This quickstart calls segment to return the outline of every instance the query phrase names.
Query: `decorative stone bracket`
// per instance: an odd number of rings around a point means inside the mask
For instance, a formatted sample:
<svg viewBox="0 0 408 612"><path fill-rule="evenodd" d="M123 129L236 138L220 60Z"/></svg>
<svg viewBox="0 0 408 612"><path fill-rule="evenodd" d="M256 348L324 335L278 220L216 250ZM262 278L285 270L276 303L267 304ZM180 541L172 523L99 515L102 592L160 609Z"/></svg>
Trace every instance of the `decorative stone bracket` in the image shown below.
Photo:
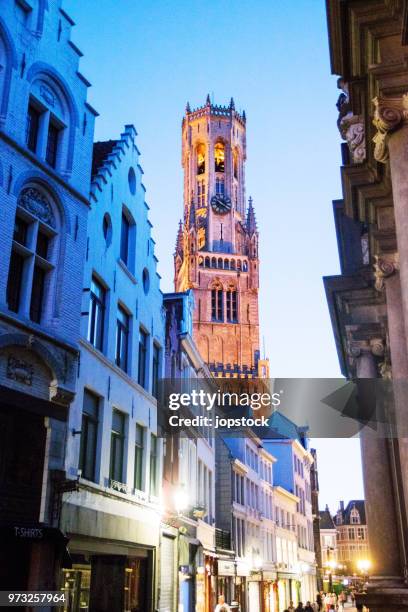
<svg viewBox="0 0 408 612"><path fill-rule="evenodd" d="M398 252L393 254L387 255L378 256L380 255L375 255L374 271L375 285L376 290L380 292L384 291L385 287L385 279L389 277L396 272L399 268L399 256Z"/></svg>
<svg viewBox="0 0 408 612"><path fill-rule="evenodd" d="M374 154L375 159L382 163L386 163L389 157L388 144L387 142L389 134L401 127L404 123L408 121L408 94L404 94L399 97L389 97L385 98L377 97L372 100L375 107L373 123L378 130L373 139L375 145Z"/></svg>
<svg viewBox="0 0 408 612"><path fill-rule="evenodd" d="M360 115L355 115L351 112L348 112L340 121L339 128L342 138L347 141L348 146L354 163L360 163L364 161L366 156L365 133L364 118Z"/></svg>

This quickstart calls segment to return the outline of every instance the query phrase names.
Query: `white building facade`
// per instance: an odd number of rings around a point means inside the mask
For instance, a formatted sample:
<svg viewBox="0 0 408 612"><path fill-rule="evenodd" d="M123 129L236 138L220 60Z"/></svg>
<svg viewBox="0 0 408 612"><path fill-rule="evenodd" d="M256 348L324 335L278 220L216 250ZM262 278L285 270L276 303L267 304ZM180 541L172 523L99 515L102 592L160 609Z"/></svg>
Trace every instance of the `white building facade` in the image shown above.
<svg viewBox="0 0 408 612"><path fill-rule="evenodd" d="M77 483L76 490L64 495L61 524L68 537L72 567L64 568L62 586L72 602L71 611L90 608L109 611L134 609L153 610L157 599L157 571L161 508L162 441L157 434L157 393L163 368L164 326L162 300L151 232L134 127L128 124L118 139L94 144L92 190L82 302L82 334L76 398L70 418L66 465L67 473Z"/></svg>

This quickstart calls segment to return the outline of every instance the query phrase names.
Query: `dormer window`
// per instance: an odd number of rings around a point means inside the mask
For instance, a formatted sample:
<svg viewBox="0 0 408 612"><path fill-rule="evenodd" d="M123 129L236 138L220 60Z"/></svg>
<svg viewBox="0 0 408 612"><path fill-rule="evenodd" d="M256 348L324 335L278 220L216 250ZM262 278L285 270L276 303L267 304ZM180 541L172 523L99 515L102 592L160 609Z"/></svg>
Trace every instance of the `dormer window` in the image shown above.
<svg viewBox="0 0 408 612"><path fill-rule="evenodd" d="M353 508L350 513L350 523L353 524L360 524L360 516L358 510L355 508Z"/></svg>
<svg viewBox="0 0 408 612"><path fill-rule="evenodd" d="M220 172L224 173L225 169L225 149L224 144L219 142L215 146L214 150L215 172Z"/></svg>

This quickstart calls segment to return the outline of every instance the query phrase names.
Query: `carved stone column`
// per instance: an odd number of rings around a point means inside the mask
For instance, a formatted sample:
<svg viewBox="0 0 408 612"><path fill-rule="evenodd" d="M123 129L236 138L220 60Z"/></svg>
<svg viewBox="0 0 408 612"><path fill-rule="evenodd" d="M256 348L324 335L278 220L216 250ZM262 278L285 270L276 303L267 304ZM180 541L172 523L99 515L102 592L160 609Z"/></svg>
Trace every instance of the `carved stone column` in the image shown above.
<svg viewBox="0 0 408 612"><path fill-rule="evenodd" d="M379 437L376 431L367 427L362 430L360 435L367 520L372 567L368 593L364 601L370 601L370 612L382 612L400 609L392 607L388 598L383 601L383 595L402 587L401 565L399 551L399 537L396 518L397 514L394 502L393 483L391 468L389 440ZM353 355L355 359L357 379L377 379L377 366L374 353L378 353L379 343L367 343L366 347L359 349L353 348Z"/></svg>
<svg viewBox="0 0 408 612"><path fill-rule="evenodd" d="M405 433L407 429L406 414L408 402L408 360L399 271L399 262L398 253L381 257L376 257L375 272L375 286L378 291L385 291L386 295L387 309L388 329L392 367L392 377L394 381L394 391L396 431ZM408 528L407 513L408 487L408 439L401 435L397 438L390 438L390 444L395 502L397 515L399 535L400 553L403 568L403 575L407 576L408 556Z"/></svg>

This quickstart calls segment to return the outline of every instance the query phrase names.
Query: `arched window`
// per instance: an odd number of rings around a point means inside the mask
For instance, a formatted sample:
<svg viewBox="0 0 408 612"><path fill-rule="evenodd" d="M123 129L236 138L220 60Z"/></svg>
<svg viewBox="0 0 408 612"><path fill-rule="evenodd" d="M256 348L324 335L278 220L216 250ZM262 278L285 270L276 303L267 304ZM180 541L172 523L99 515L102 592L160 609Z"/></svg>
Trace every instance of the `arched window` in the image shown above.
<svg viewBox="0 0 408 612"><path fill-rule="evenodd" d="M26 146L34 153L51 167L68 175L72 171L73 155L75 140L75 129L78 125L78 113L73 96L60 77L50 68L44 68L41 63L31 65L26 77L30 84L30 88L27 106L27 111L24 136Z"/></svg>
<svg viewBox="0 0 408 612"><path fill-rule="evenodd" d="M214 151L215 172L222 172L222 174L225 170L225 148L223 143L219 142L215 144Z"/></svg>
<svg viewBox="0 0 408 612"><path fill-rule="evenodd" d="M235 287L228 287L226 294L226 307L227 321L231 323L236 323L238 319L237 314L237 292Z"/></svg>
<svg viewBox="0 0 408 612"><path fill-rule="evenodd" d="M211 258L207 257L205 259L205 267L210 267L210 259Z"/></svg>
<svg viewBox="0 0 408 612"><path fill-rule="evenodd" d="M247 261L244 261L243 264L243 270L245 273L248 269L248 266Z"/></svg>
<svg viewBox="0 0 408 612"><path fill-rule="evenodd" d="M200 143L197 147L197 153L196 151L197 159L197 175L200 175L205 173L205 145Z"/></svg>
<svg viewBox="0 0 408 612"><path fill-rule="evenodd" d="M231 270L235 270L236 266L235 264L235 260L231 260L230 267Z"/></svg>
<svg viewBox="0 0 408 612"><path fill-rule="evenodd" d="M211 266L212 268L216 268L217 266L217 261L215 257L213 257L211 261Z"/></svg>
<svg viewBox="0 0 408 612"><path fill-rule="evenodd" d="M238 180L238 154L236 150L234 150L233 155L233 175L236 180Z"/></svg>
<svg viewBox="0 0 408 612"><path fill-rule="evenodd" d="M223 267L223 262L222 258L218 258L218 262L217 267L220 269L224 268Z"/></svg>
<svg viewBox="0 0 408 612"><path fill-rule="evenodd" d="M225 260L224 261L224 269L229 270L230 268L230 263L228 259L227 259Z"/></svg>
<svg viewBox="0 0 408 612"><path fill-rule="evenodd" d="M217 322L223 321L223 293L221 284L217 284L212 288L211 293L211 315L212 321L219 321Z"/></svg>
<svg viewBox="0 0 408 612"><path fill-rule="evenodd" d="M18 197L7 286L7 303L10 310L28 318L37 323L42 323L45 312L46 296L50 293L53 282L54 271L57 258L59 221L55 205L49 195L40 185L30 184L23 188Z"/></svg>

